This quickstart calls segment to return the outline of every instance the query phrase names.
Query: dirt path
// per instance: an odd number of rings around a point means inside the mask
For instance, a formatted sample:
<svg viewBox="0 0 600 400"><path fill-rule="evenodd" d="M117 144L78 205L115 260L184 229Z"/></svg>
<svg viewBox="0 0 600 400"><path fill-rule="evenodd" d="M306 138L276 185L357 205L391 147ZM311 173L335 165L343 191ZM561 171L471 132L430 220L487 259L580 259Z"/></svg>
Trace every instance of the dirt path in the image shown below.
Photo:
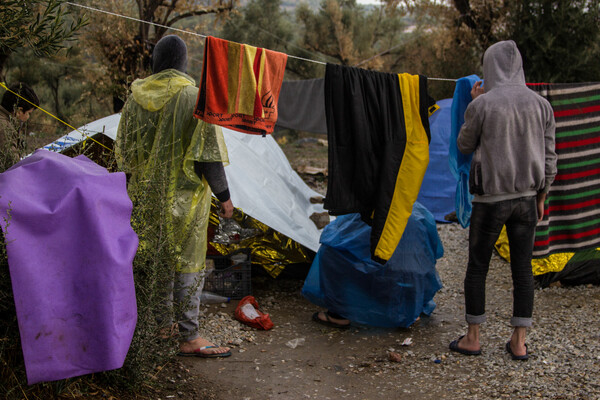
<svg viewBox="0 0 600 400"><path fill-rule="evenodd" d="M247 344L233 350L233 357L220 360L185 360L184 364L194 374L198 374L228 389L222 393L222 399L257 399L261 398L288 399L312 398L317 399L373 399L383 396L387 398L409 398L420 391L413 380L402 377L409 373L412 356L406 352L431 354L431 369L440 368L434 361L446 352L447 343L433 339L448 328L448 318L438 315L424 319L409 329L381 329L362 326L345 330L339 330L322 326L313 322L310 315L318 309L300 296L299 289L289 293L279 293L276 297L284 300L271 311L276 326L272 331L258 333L255 344ZM388 360L387 352L392 349L403 355L401 363L393 363ZM405 348L399 344L410 336L415 344ZM303 343L293 349L287 343L296 339ZM460 326L454 322L455 330Z"/></svg>
<svg viewBox="0 0 600 400"><path fill-rule="evenodd" d="M269 279L253 288L260 305L263 299L274 299L265 310L271 314L275 327L270 331L256 331L256 340L232 348L233 356L225 359L185 359L179 360L189 372L179 378L192 377L188 383L180 384L172 398L189 399L249 400L270 399L462 399L533 398L556 399L600 399L600 336L597 331L600 321L600 287L552 288L536 291L534 318L534 327L528 335L532 358L527 362L513 362L503 348L511 332L509 323L512 307L510 271L508 263L494 255L492 260L487 287L488 322L482 326L482 356L468 357L449 352L448 344L465 330L462 285L466 260L467 231L455 225L439 227L446 254L436 265L445 287L435 296L437 307L431 316L423 318L409 329L383 329L361 326L343 330L325 327L312 321L311 314L319 309L303 298L300 292L302 280ZM390 350L401 354L400 362L389 361L388 354ZM235 304L229 304L226 309L214 305L213 311L233 312ZM295 348L288 347L287 343L295 339L305 340ZM408 337L414 342L409 347L400 345Z"/></svg>

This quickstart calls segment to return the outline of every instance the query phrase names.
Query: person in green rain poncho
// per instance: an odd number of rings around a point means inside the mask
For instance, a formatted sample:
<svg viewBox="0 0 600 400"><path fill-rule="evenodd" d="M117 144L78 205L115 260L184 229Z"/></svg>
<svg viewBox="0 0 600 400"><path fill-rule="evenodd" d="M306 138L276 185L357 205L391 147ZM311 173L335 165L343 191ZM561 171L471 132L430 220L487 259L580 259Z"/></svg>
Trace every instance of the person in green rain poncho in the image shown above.
<svg viewBox="0 0 600 400"><path fill-rule="evenodd" d="M149 183L163 182L164 192L163 198L166 209L158 218L166 218L167 234L177 258L176 273L172 299L184 310L177 316L180 340L179 356L224 357L231 355L230 348L218 346L198 336L199 296L203 286L207 239L207 227L210 211L211 189L221 204L220 217L231 218L233 211L223 164L228 162L227 154L221 128L204 122L193 117L193 112L198 93L194 80L185 73L187 65L187 48L185 42L176 35L167 35L156 44L152 54L152 75L144 79L136 79L131 86L131 93L123 108L116 141L116 154L120 169L130 174L129 189L131 193Z"/></svg>

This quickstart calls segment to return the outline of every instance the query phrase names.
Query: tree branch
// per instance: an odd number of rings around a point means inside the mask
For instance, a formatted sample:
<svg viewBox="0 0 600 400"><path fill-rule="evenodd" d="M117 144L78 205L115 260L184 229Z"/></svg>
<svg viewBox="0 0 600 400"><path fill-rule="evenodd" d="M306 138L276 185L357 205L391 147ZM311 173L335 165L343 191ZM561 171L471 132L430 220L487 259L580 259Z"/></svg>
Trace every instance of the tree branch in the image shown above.
<svg viewBox="0 0 600 400"><path fill-rule="evenodd" d="M171 19L172 20L167 21L164 25L171 26L178 21L187 18L194 16L199 16L209 14L213 14L211 13L218 14L226 11L230 11L233 9L233 5L230 1L227 5L221 5L213 7L203 9L193 10L185 13L179 14Z"/></svg>
<svg viewBox="0 0 600 400"><path fill-rule="evenodd" d="M460 18L459 21L464 24L468 27L472 29L476 29L476 24L472 16L472 11L471 6L469 0L453 0L452 2L457 10L460 14Z"/></svg>

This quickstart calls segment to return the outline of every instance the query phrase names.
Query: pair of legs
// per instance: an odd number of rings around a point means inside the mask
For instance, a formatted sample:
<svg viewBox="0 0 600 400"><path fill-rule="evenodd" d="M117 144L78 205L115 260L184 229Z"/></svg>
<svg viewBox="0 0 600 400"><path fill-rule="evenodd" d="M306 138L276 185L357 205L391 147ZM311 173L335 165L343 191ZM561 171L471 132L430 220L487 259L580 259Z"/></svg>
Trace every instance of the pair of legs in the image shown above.
<svg viewBox="0 0 600 400"><path fill-rule="evenodd" d="M195 273L177 273L174 284L173 299L177 307L178 313L177 317L180 340L179 345L180 354L195 354L201 356L208 356L228 353L231 350L227 347L216 346L209 341L199 336L198 331L199 324L198 319L199 315L200 295L204 285L204 281L203 272Z"/></svg>
<svg viewBox="0 0 600 400"><path fill-rule="evenodd" d="M468 333L457 343L460 349L475 351L480 349L480 324L485 322L485 283L494 246L504 225L506 226L510 249L511 269L513 284L513 316L510 323L514 328L510 342L510 349L515 356L523 356L527 354L525 343L526 329L532 325L532 318L534 294L534 286L531 263L537 215L536 197L524 197L493 203L473 203L469 236L469 260L464 284L466 313L466 320L468 324Z"/></svg>

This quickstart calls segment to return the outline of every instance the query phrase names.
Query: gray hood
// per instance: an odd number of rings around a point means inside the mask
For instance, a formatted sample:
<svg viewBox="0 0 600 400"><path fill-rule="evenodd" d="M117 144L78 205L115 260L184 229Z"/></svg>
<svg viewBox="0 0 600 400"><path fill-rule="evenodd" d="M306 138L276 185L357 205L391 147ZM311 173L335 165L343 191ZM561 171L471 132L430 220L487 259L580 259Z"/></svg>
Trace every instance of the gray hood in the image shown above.
<svg viewBox="0 0 600 400"><path fill-rule="evenodd" d="M525 86L525 79L521 55L514 41L509 40L496 43L488 48L485 52L483 60L484 88L486 93L495 88L503 86Z"/></svg>

